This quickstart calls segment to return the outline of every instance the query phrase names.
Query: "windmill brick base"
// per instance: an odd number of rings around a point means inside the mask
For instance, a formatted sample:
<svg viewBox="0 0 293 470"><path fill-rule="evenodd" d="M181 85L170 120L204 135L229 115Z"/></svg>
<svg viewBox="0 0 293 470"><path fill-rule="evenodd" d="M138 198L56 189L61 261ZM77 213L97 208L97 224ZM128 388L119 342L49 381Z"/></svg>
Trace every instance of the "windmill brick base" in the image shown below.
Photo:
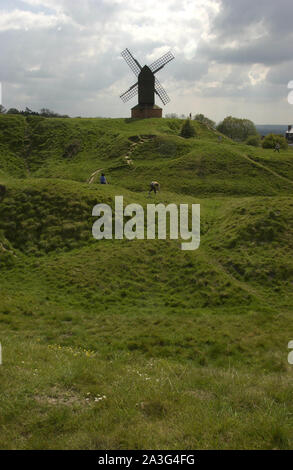
<svg viewBox="0 0 293 470"><path fill-rule="evenodd" d="M137 105L131 109L131 117L134 118L138 118L142 119L147 118L162 118L162 108L154 104L155 105L141 105L139 104Z"/></svg>

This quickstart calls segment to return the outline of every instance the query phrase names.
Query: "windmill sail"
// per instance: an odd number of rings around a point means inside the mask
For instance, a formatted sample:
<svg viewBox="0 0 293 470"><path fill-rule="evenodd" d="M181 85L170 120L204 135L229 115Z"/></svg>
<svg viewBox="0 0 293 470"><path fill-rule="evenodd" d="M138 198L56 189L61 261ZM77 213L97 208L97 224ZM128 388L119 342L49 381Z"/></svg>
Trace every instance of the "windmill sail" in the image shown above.
<svg viewBox="0 0 293 470"><path fill-rule="evenodd" d="M138 93L138 83L133 84L128 90L121 95L120 96L123 102L127 102L129 100Z"/></svg>
<svg viewBox="0 0 293 470"><path fill-rule="evenodd" d="M170 99L164 88L162 86L157 78L155 76L155 92L159 97L165 106L169 101L170 103Z"/></svg>
<svg viewBox="0 0 293 470"><path fill-rule="evenodd" d="M142 68L139 63L132 55L130 51L126 48L127 49L123 50L121 54L124 59L136 76L138 76Z"/></svg>
<svg viewBox="0 0 293 470"><path fill-rule="evenodd" d="M174 57L170 50L169 52L165 54L150 65L149 67L153 73L155 73L161 69L169 62L174 59Z"/></svg>

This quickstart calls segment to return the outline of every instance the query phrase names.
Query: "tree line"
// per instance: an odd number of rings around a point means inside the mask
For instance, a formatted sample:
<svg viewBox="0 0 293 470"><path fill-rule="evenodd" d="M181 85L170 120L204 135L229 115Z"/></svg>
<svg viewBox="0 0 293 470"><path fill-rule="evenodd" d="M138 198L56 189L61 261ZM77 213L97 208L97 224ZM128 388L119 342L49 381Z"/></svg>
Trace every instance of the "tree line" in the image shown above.
<svg viewBox="0 0 293 470"><path fill-rule="evenodd" d="M270 134L262 138L256 129L255 124L251 120L247 119L242 119L229 116L217 125L216 129L223 134L235 141L243 142L249 145L257 147L261 145L264 148L274 148L278 143L282 149L288 148L288 143L286 139L283 135Z"/></svg>
<svg viewBox="0 0 293 470"><path fill-rule="evenodd" d="M27 107L23 110L19 110L16 108L9 108L7 111L3 105L0 105L0 114L17 114L27 116L39 116L46 117L65 118L69 118L69 116L67 115L62 115L51 110L47 108L43 108L38 112L32 110Z"/></svg>
<svg viewBox="0 0 293 470"><path fill-rule="evenodd" d="M196 136L196 131L192 124L192 120L200 122L209 128L219 132L235 141L241 142L252 146L259 147L260 145L264 148L274 148L278 144L283 149L288 148L288 143L286 139L283 135L272 134L272 133L262 138L257 131L254 123L250 120L228 116L222 121L218 125L213 121L202 114L196 114L193 118L191 113L187 119L184 115L185 120L182 126L180 133L182 137L188 138ZM182 118L174 113L164 116L167 118Z"/></svg>

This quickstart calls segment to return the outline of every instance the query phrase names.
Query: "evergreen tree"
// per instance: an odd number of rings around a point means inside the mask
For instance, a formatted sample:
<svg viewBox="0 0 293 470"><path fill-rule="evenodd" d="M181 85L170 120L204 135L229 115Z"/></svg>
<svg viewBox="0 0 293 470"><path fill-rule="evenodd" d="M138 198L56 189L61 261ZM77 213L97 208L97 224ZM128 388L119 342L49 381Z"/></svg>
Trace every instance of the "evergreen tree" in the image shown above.
<svg viewBox="0 0 293 470"><path fill-rule="evenodd" d="M181 129L180 134L182 137L187 138L193 137L197 134L196 133L195 129L191 123L190 119L186 119L183 124Z"/></svg>

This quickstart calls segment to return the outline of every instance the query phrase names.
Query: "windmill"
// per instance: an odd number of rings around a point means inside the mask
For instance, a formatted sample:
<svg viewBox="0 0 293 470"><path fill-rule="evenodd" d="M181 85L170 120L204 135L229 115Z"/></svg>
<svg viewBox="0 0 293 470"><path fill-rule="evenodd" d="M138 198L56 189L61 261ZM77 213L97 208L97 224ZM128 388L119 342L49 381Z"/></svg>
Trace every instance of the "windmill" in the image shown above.
<svg viewBox="0 0 293 470"><path fill-rule="evenodd" d="M127 102L138 93L138 105L137 105L131 109L131 118L138 118L162 117L162 110L159 106L155 105L155 94L159 97L164 105L168 103L171 100L155 75L160 70L169 62L175 58L170 51L148 66L146 64L143 68L127 48L120 53L137 78L137 82L132 85L129 89L120 96L123 102Z"/></svg>

